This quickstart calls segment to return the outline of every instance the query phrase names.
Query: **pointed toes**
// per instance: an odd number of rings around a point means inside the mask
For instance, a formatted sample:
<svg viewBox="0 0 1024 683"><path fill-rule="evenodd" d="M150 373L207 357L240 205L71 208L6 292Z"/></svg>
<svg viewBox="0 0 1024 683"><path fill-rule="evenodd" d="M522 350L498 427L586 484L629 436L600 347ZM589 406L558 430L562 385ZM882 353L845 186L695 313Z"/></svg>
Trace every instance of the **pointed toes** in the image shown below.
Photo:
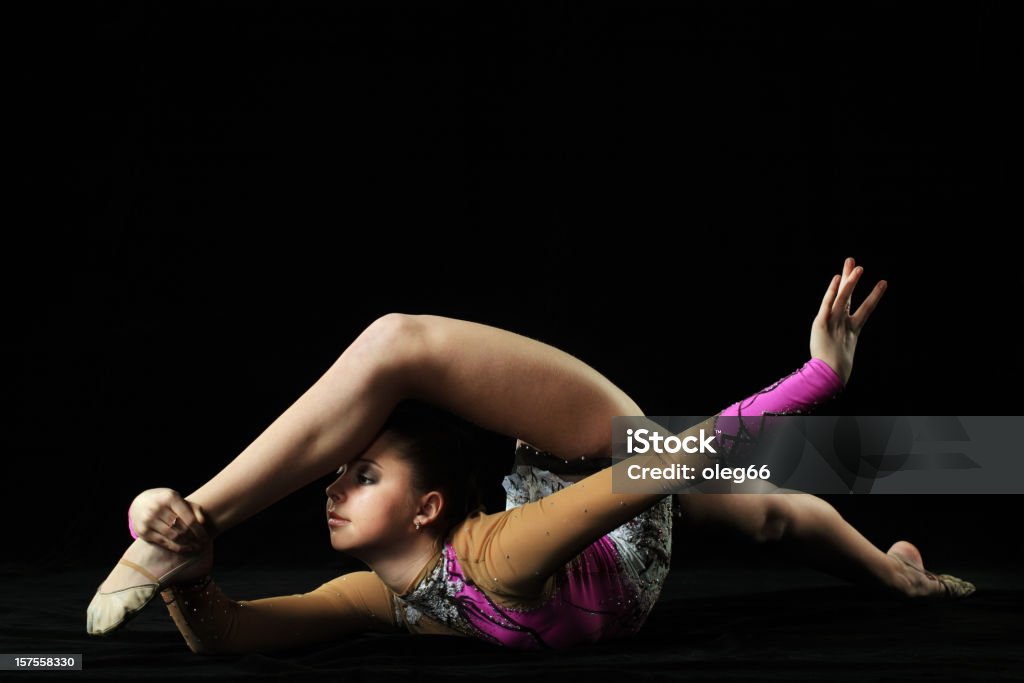
<svg viewBox="0 0 1024 683"><path fill-rule="evenodd" d="M151 584L127 589L111 593L103 593L97 592L94 596L87 609L87 632L91 635L104 635L117 629L144 607L156 593L156 586Z"/></svg>

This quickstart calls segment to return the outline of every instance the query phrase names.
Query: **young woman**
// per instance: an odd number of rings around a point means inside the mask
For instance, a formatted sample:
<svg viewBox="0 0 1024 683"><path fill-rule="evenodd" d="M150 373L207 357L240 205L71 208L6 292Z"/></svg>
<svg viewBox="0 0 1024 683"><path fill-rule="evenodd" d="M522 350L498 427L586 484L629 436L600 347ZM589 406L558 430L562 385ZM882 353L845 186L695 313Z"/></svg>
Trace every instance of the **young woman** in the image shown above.
<svg viewBox="0 0 1024 683"><path fill-rule="evenodd" d="M558 648L636 633L655 603L668 570L673 503L689 523L726 525L758 540L791 544L821 569L901 597L967 596L974 586L953 577L925 572L918 549L902 540L883 553L852 528L825 501L806 494L698 494L614 493L611 477L630 460L610 466L610 419L617 415L643 415L638 406L603 376L570 355L522 336L473 323L430 316L387 315L370 326L307 392L217 476L186 498L169 489L151 489L134 500L128 519L139 536L97 592L88 611L88 632L101 635L115 630L161 591L174 620L194 652L231 653L278 650L366 631L460 634L516 648ZM225 598L210 577L213 538L293 491L340 466L337 480L328 487L326 512L332 547L364 561L371 570L343 575L306 594L242 601ZM723 447L743 435L721 430L719 417L806 412L841 390L851 374L857 337L887 287L879 281L855 314L850 314L851 295L864 270L849 259L827 288L811 330L811 361L780 381L686 431L684 435L712 434ZM458 428L440 410L501 434L518 437L516 470L504 480L509 509L484 515L473 499L472 456ZM441 409L413 408L409 400Z"/></svg>

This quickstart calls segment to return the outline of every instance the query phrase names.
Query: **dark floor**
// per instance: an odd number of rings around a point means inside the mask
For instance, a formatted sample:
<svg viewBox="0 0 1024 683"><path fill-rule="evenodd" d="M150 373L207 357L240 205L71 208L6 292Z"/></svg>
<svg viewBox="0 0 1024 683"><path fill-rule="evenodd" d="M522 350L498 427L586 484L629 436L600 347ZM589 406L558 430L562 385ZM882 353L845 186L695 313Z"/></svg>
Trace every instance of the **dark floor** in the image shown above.
<svg viewBox="0 0 1024 683"><path fill-rule="evenodd" d="M83 656L83 671L23 674L33 680L212 677L230 679L273 677L382 681L493 679L522 681L527 679L602 680L610 678L752 680L926 680L943 679L1024 680L1024 594L1017 569L972 569L966 566L942 569L974 581L979 591L972 597L952 603L913 605L892 602L810 570L773 567L750 569L704 567L672 572L642 634L634 639L558 652L514 652L462 638L370 635L278 655L203 657L191 654L161 604L155 602L121 631L104 639L85 635L85 610L94 589L106 574L104 567L42 576L6 577L0 590L0 653L77 653ZM230 597L251 598L308 591L333 577L321 570L246 571L226 569L217 573L218 582Z"/></svg>

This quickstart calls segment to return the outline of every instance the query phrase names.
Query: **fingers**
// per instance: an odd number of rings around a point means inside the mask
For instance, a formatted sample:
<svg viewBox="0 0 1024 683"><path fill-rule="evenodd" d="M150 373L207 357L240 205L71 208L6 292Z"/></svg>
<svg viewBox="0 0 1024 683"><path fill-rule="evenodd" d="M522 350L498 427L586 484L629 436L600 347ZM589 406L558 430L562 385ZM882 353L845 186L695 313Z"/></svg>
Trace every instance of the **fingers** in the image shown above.
<svg viewBox="0 0 1024 683"><path fill-rule="evenodd" d="M864 271L863 267L856 265L852 257L845 260L842 275L834 275L823 297L815 322L826 323L837 316L849 315L849 325L852 331L856 333L861 329L877 306L888 285L886 280L879 281L859 307L855 314L850 314L853 292Z"/></svg>
<svg viewBox="0 0 1024 683"><path fill-rule="evenodd" d="M168 535L158 535L152 542L176 553L186 553L193 552L193 547L173 539L173 538Z"/></svg>
<svg viewBox="0 0 1024 683"><path fill-rule="evenodd" d="M140 537L149 542L177 553L186 553L198 551L210 541L203 524L201 507L183 499L179 493L170 489L153 490L148 497L148 501L137 513L135 528Z"/></svg>
<svg viewBox="0 0 1024 683"><path fill-rule="evenodd" d="M855 265L856 265L855 261L852 257L848 257L844 262L843 279L848 278L854 269Z"/></svg>
<svg viewBox="0 0 1024 683"><path fill-rule="evenodd" d="M857 332L866 322L878 304L887 287L887 282L883 280L878 282L865 300L859 307L855 314L850 314L853 292L864 271L863 267L857 265L852 257L845 260L842 274L834 276L827 289L819 308L817 318L826 323L833 316L849 315L849 323L853 331Z"/></svg>
<svg viewBox="0 0 1024 683"><path fill-rule="evenodd" d="M164 520L166 527L164 534L169 540L179 546L186 546L198 549L207 541L206 534L191 505L186 501L180 498L175 498L168 507L173 515L171 520ZM175 549L176 553L181 551Z"/></svg>
<svg viewBox="0 0 1024 683"><path fill-rule="evenodd" d="M851 317L851 324L855 332L859 331L863 326L874 310L887 288L887 281L881 280L875 286L870 294L858 308L857 312Z"/></svg>
<svg viewBox="0 0 1024 683"><path fill-rule="evenodd" d="M826 323L831 316L838 315L849 308L849 294L852 290L850 283L854 272L863 270L855 267L855 262L852 257L845 260L842 275L834 275L820 306L817 318ZM844 300L844 293L847 298Z"/></svg>
<svg viewBox="0 0 1024 683"><path fill-rule="evenodd" d="M831 309L831 314L837 316L845 314L849 314L852 296L853 291L863 272L863 268L855 265L855 260L852 258L847 258L844 263L843 275L836 298Z"/></svg>
<svg viewBox="0 0 1024 683"><path fill-rule="evenodd" d="M191 537L186 536L183 523L172 514L168 520L158 519L151 525L147 525L145 530L137 530L139 538L177 553L186 553L193 552L199 549L200 545L194 542ZM167 511L163 511L163 516L168 516Z"/></svg>
<svg viewBox="0 0 1024 683"><path fill-rule="evenodd" d="M828 316L835 298L838 285L840 279L840 275L834 275L827 289L818 311L817 318L823 321L827 321Z"/></svg>

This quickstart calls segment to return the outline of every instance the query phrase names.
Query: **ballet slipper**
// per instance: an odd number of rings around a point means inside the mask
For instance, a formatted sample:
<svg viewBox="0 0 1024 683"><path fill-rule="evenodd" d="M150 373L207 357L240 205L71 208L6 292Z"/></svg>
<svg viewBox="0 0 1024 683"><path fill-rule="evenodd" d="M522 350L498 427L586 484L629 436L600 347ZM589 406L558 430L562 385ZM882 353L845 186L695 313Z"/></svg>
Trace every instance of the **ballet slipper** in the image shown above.
<svg viewBox="0 0 1024 683"><path fill-rule="evenodd" d="M188 559L159 578L137 564L124 559L119 560L119 564L125 565L145 576L153 582L130 587L108 593L96 592L87 610L87 632L91 635L105 635L118 629L140 612L157 594L163 590L179 575L201 559L201 554Z"/></svg>
<svg viewBox="0 0 1024 683"><path fill-rule="evenodd" d="M895 556L907 566L931 579L939 582L944 589L944 594L932 596L933 599L963 598L973 594L976 590L975 585L967 581L951 575L945 574L936 575L920 568L912 564L898 554L893 556Z"/></svg>

